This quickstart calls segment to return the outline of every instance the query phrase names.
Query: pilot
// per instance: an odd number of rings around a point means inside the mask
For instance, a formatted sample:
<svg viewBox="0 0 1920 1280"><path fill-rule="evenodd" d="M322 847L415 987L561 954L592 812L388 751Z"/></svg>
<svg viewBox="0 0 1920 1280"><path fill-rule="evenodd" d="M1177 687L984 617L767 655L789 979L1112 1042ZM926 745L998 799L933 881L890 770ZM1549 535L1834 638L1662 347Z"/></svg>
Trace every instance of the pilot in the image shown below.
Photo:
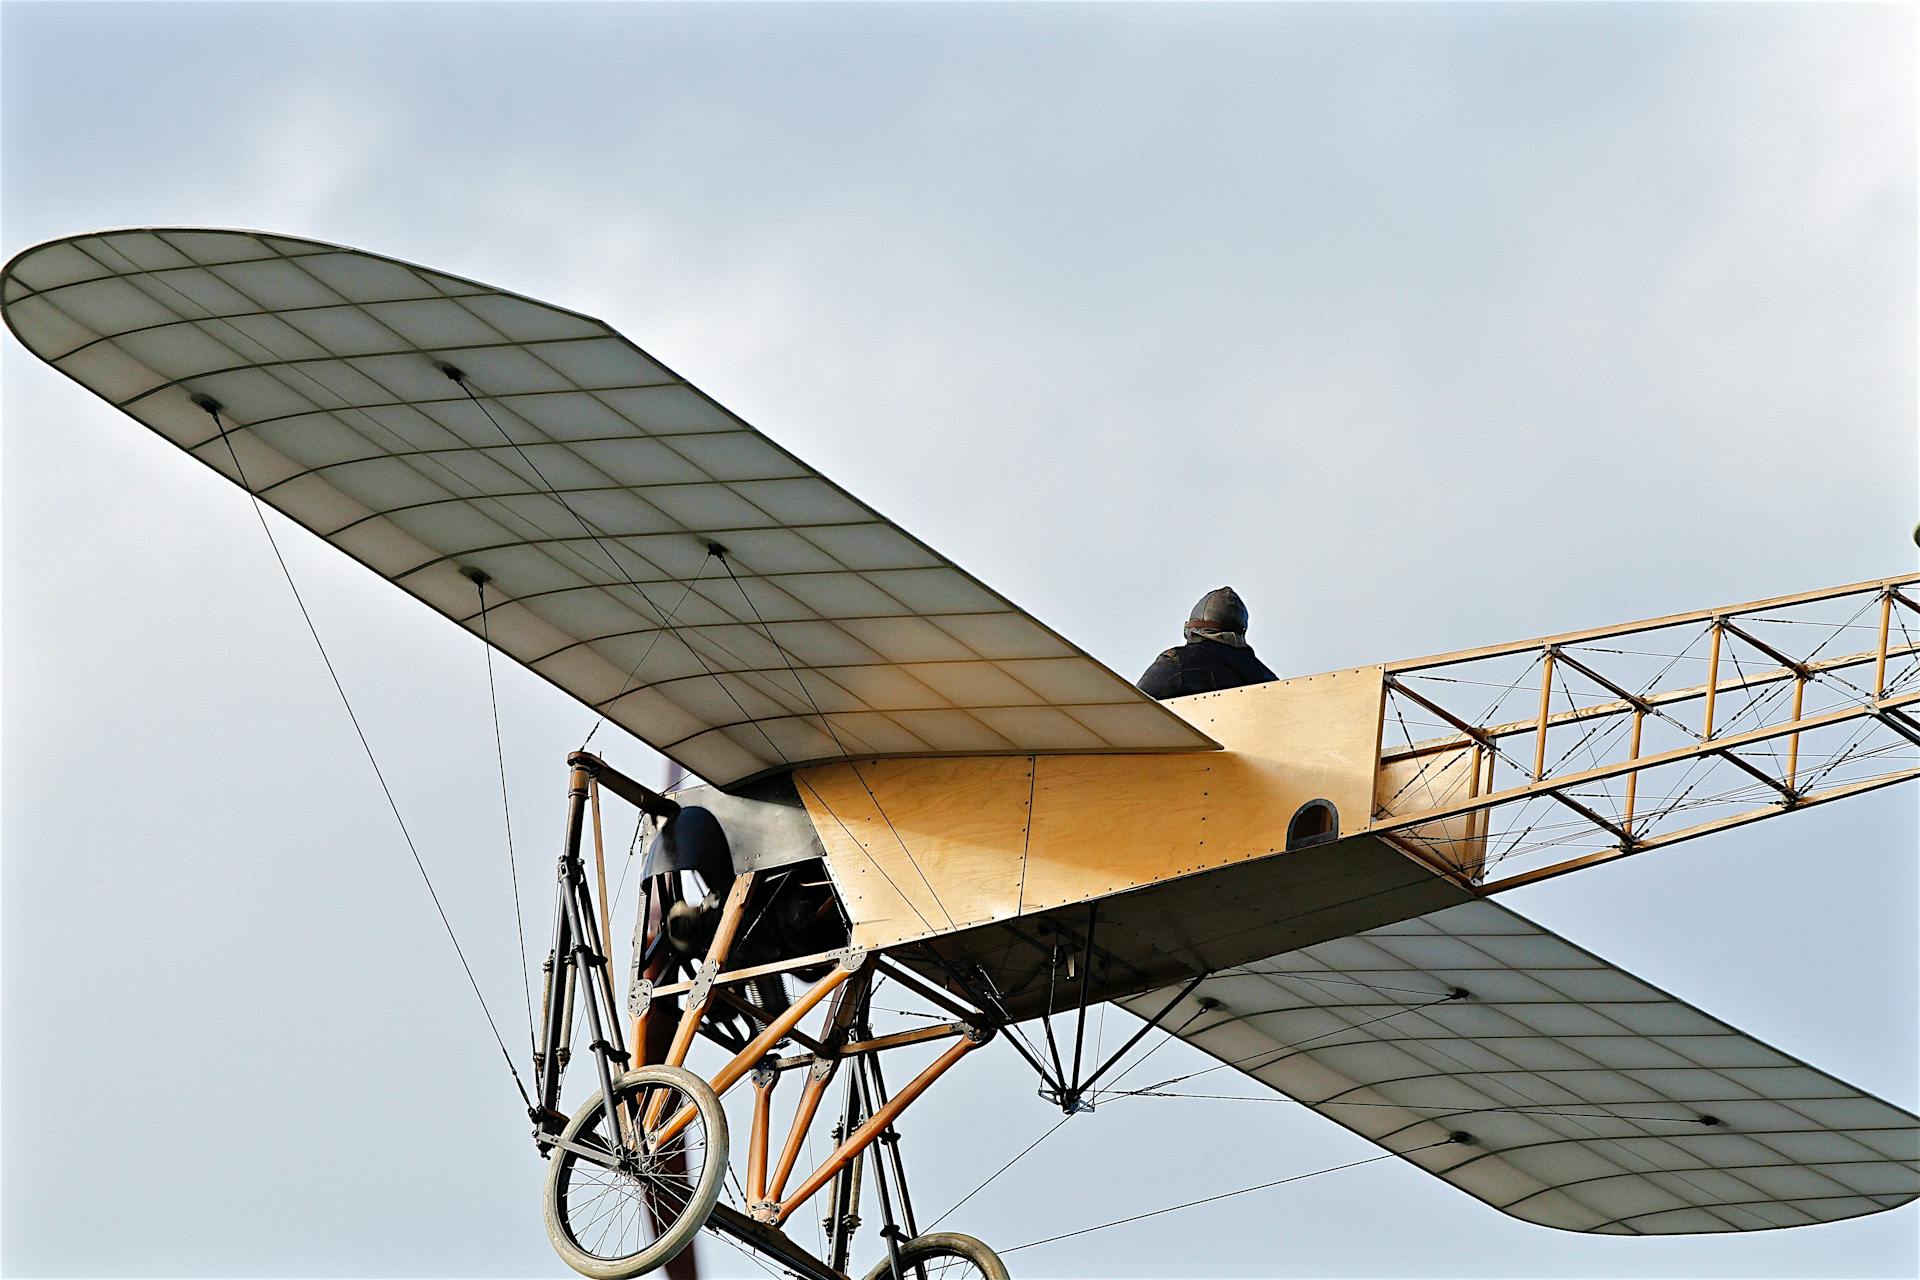
<svg viewBox="0 0 1920 1280"><path fill-rule="evenodd" d="M1215 691L1276 680L1277 676L1256 655L1245 639L1249 611L1232 587L1222 587L1206 593L1194 607L1183 629L1186 644L1162 652L1138 681L1138 688L1155 699Z"/></svg>

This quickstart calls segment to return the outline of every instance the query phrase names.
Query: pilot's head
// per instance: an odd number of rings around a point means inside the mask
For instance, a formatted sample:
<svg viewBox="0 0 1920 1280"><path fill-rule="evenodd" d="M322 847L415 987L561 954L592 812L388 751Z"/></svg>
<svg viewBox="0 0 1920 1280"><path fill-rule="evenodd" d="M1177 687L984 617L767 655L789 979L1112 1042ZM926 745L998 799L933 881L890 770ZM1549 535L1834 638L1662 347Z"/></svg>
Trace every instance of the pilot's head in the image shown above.
<svg viewBox="0 0 1920 1280"><path fill-rule="evenodd" d="M1186 628L1230 633L1244 637L1249 622L1248 610L1238 594L1230 587L1223 586L1207 593L1192 608Z"/></svg>

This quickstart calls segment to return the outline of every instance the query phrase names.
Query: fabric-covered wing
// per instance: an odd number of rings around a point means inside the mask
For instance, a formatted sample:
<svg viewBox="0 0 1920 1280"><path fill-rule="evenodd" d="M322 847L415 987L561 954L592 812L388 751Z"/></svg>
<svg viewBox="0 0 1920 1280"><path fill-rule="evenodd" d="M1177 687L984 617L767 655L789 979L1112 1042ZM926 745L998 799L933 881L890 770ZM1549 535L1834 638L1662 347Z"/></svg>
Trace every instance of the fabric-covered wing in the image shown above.
<svg viewBox="0 0 1920 1280"><path fill-rule="evenodd" d="M1751 1039L1488 900L1479 900L1209 977L1163 1023L1181 1038L1510 1215L1557 1229L1610 1234L1671 1234L1758 1230L1820 1223L1894 1208L1920 1195L1920 1119ZM1160 1011L1171 991L1124 1002L1144 1018Z"/></svg>
<svg viewBox="0 0 1920 1280"><path fill-rule="evenodd" d="M807 467L597 320L383 257L300 239L228 230L135 230L76 237L26 250L5 269L4 310L8 325L34 353L237 483L229 440L248 484L267 502L464 627L482 629L472 568L487 574L488 625L495 645L699 775L723 787L792 764L855 756L1206 749L1215 744L1126 681ZM195 395L224 406L225 440Z"/></svg>

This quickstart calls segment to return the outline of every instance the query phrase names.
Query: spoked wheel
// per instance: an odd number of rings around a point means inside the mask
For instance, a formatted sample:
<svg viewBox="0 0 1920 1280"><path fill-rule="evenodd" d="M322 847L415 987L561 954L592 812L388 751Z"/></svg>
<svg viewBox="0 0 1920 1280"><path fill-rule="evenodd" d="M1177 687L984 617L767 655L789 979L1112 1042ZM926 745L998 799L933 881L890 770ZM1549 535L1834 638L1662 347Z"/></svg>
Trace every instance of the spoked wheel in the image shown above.
<svg viewBox="0 0 1920 1280"><path fill-rule="evenodd" d="M710 1085L687 1070L658 1064L631 1071L614 1086L619 1123L609 1124L605 1096L596 1096L571 1119L551 1155L546 1188L546 1226L555 1250L571 1268L595 1280L628 1280L661 1267L687 1247L706 1220L720 1192L729 1154L725 1115ZM649 1115L655 1118L647 1133L637 1137Z"/></svg>
<svg viewBox="0 0 1920 1280"><path fill-rule="evenodd" d="M1007 1269L998 1257L982 1242L972 1237L956 1233L930 1233L916 1238L902 1246L899 1252L903 1280L1009 1280ZM865 1280L893 1280L892 1259L887 1256L868 1275Z"/></svg>

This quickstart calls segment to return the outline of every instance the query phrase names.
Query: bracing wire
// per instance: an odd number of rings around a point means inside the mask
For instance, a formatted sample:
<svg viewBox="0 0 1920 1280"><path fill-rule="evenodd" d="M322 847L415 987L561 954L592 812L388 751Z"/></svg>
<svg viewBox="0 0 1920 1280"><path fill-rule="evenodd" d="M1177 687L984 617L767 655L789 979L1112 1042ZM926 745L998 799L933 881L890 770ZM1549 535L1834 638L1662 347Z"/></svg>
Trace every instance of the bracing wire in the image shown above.
<svg viewBox="0 0 1920 1280"><path fill-rule="evenodd" d="M527 946L523 920L522 897L517 880L517 859L514 846L508 783L494 669L489 616L485 588L488 578L477 569L470 574L477 590L490 703L502 802L507 861L509 869L529 1037L530 1050L537 1056L538 1050L536 1026L531 997Z"/></svg>
<svg viewBox="0 0 1920 1280"><path fill-rule="evenodd" d="M1247 1056L1224 1061L1158 1082L1141 1090L1119 1092L1117 1088L1105 1091L1110 1096L1143 1095L1228 1067L1242 1067L1248 1073L1274 1065L1303 1047L1316 1041L1358 1030L1405 1014L1419 1012L1464 997L1450 992L1419 1004L1405 1005L1372 1018L1342 1026L1287 1044L1269 1047ZM1267 1059L1250 1066L1257 1059Z"/></svg>
<svg viewBox="0 0 1920 1280"><path fill-rule="evenodd" d="M1779 791L1748 783L1697 800L1694 794L1714 778L1711 752L1688 760L1672 790L1663 796L1650 796L1642 790L1643 816L1636 824L1641 830L1685 811L1732 804ZM1543 797L1528 796L1507 815L1512 820L1495 833L1504 846L1485 860L1489 868L1521 853L1536 854L1558 846L1579 843L1586 825L1525 820ZM1763 713L1787 696L1787 686L1768 687L1748 668L1736 644L1726 650L1735 672L1734 687L1746 691L1746 701L1717 727L1728 731ZM1801 793L1843 767L1884 754L1880 748L1867 749L1864 742L1874 726L1861 725L1839 752L1804 770L1799 787ZM1596 723L1555 760L1555 771L1583 751L1591 761L1608 746L1627 723L1621 717L1611 717ZM1813 655L1819 654L1863 615L1877 597L1866 598L1845 623L1765 617L1757 621L1791 622L1828 633ZM1567 792L1575 799L1619 811L1620 799L1604 780L1595 787ZM1678 654L1646 653L1642 656L1665 658L1664 664L1641 691L1651 690L1680 660L1705 660L1685 650ZM1868 696L1859 686L1833 671L1813 672L1813 680L1840 686L1863 700ZM1768 758L1778 768L1783 758L1776 744L1750 744L1742 755ZM1698 734L1658 706L1649 706L1646 711L1696 739ZM1396 797L1427 779L1432 766L1423 766L1407 778ZM1441 847L1446 843L1403 831L1399 837ZM1589 644L1583 648L1596 653L1642 652ZM1570 708L1578 707L1564 675L1560 689ZM1711 632L1710 624L1688 642L1689 651ZM1425 676L1463 685L1482 683L1470 680ZM1541 840L1541 832L1566 831L1557 838ZM1902 636L1909 634L1902 618Z"/></svg>
<svg viewBox="0 0 1920 1280"><path fill-rule="evenodd" d="M674 608L665 615L663 628L657 629L644 650L626 674L620 688L613 697L599 704L596 718L582 742L579 750L584 751L607 719L606 708L618 701L632 689L634 679L651 654L662 635L672 628L672 621L686 601L705 569L704 560L700 569L689 580Z"/></svg>
<svg viewBox="0 0 1920 1280"><path fill-rule="evenodd" d="M1164 1033L1156 1043L1116 1077L1112 1085L1097 1093L1111 1097L1124 1080L1169 1044L1182 1040L1187 1030L1208 1010L1202 1006L1188 1016L1178 1027Z"/></svg>
<svg viewBox="0 0 1920 1280"><path fill-rule="evenodd" d="M1414 1154L1424 1150L1454 1142L1452 1137L1400 1152L1391 1152L1310 1171L1211 1196L1161 1208L1029 1242L998 1251L1003 1255L1038 1247L1151 1218L1337 1172Z"/></svg>
<svg viewBox="0 0 1920 1280"><path fill-rule="evenodd" d="M939 1215L925 1229L931 1231L971 1200L988 1186L1041 1144L1056 1133L1071 1119L1075 1113L1068 1113L999 1168Z"/></svg>
<svg viewBox="0 0 1920 1280"><path fill-rule="evenodd" d="M762 726L746 710L732 690L699 650L674 626L671 615L663 613L634 578L622 568L603 535L574 508L548 479L518 441L514 440L472 387L463 372L450 365L440 365L442 373L461 389L532 472L544 489L578 525L604 556L620 584L632 590L653 615L661 618L662 627L673 634L733 703L744 718L753 724L783 762L787 759ZM596 723L588 735L589 741L600 725ZM693 583L689 582L687 592L683 592L682 604Z"/></svg>
<svg viewBox="0 0 1920 1280"><path fill-rule="evenodd" d="M524 1103L531 1112L533 1105L464 951L365 732L264 513L264 505L247 478L228 429L221 420L219 404L209 397L195 396L196 405L209 414L232 462L239 482L251 499L254 512L362 747L456 955Z"/></svg>
<svg viewBox="0 0 1920 1280"><path fill-rule="evenodd" d="M779 655L798 687L839 752L863 787L870 801L951 927L955 922L917 860L913 856L843 743L830 719L824 714L784 648L773 634L757 606L738 579L725 552L714 546L711 553L719 558L729 577L753 614L763 633Z"/></svg>

